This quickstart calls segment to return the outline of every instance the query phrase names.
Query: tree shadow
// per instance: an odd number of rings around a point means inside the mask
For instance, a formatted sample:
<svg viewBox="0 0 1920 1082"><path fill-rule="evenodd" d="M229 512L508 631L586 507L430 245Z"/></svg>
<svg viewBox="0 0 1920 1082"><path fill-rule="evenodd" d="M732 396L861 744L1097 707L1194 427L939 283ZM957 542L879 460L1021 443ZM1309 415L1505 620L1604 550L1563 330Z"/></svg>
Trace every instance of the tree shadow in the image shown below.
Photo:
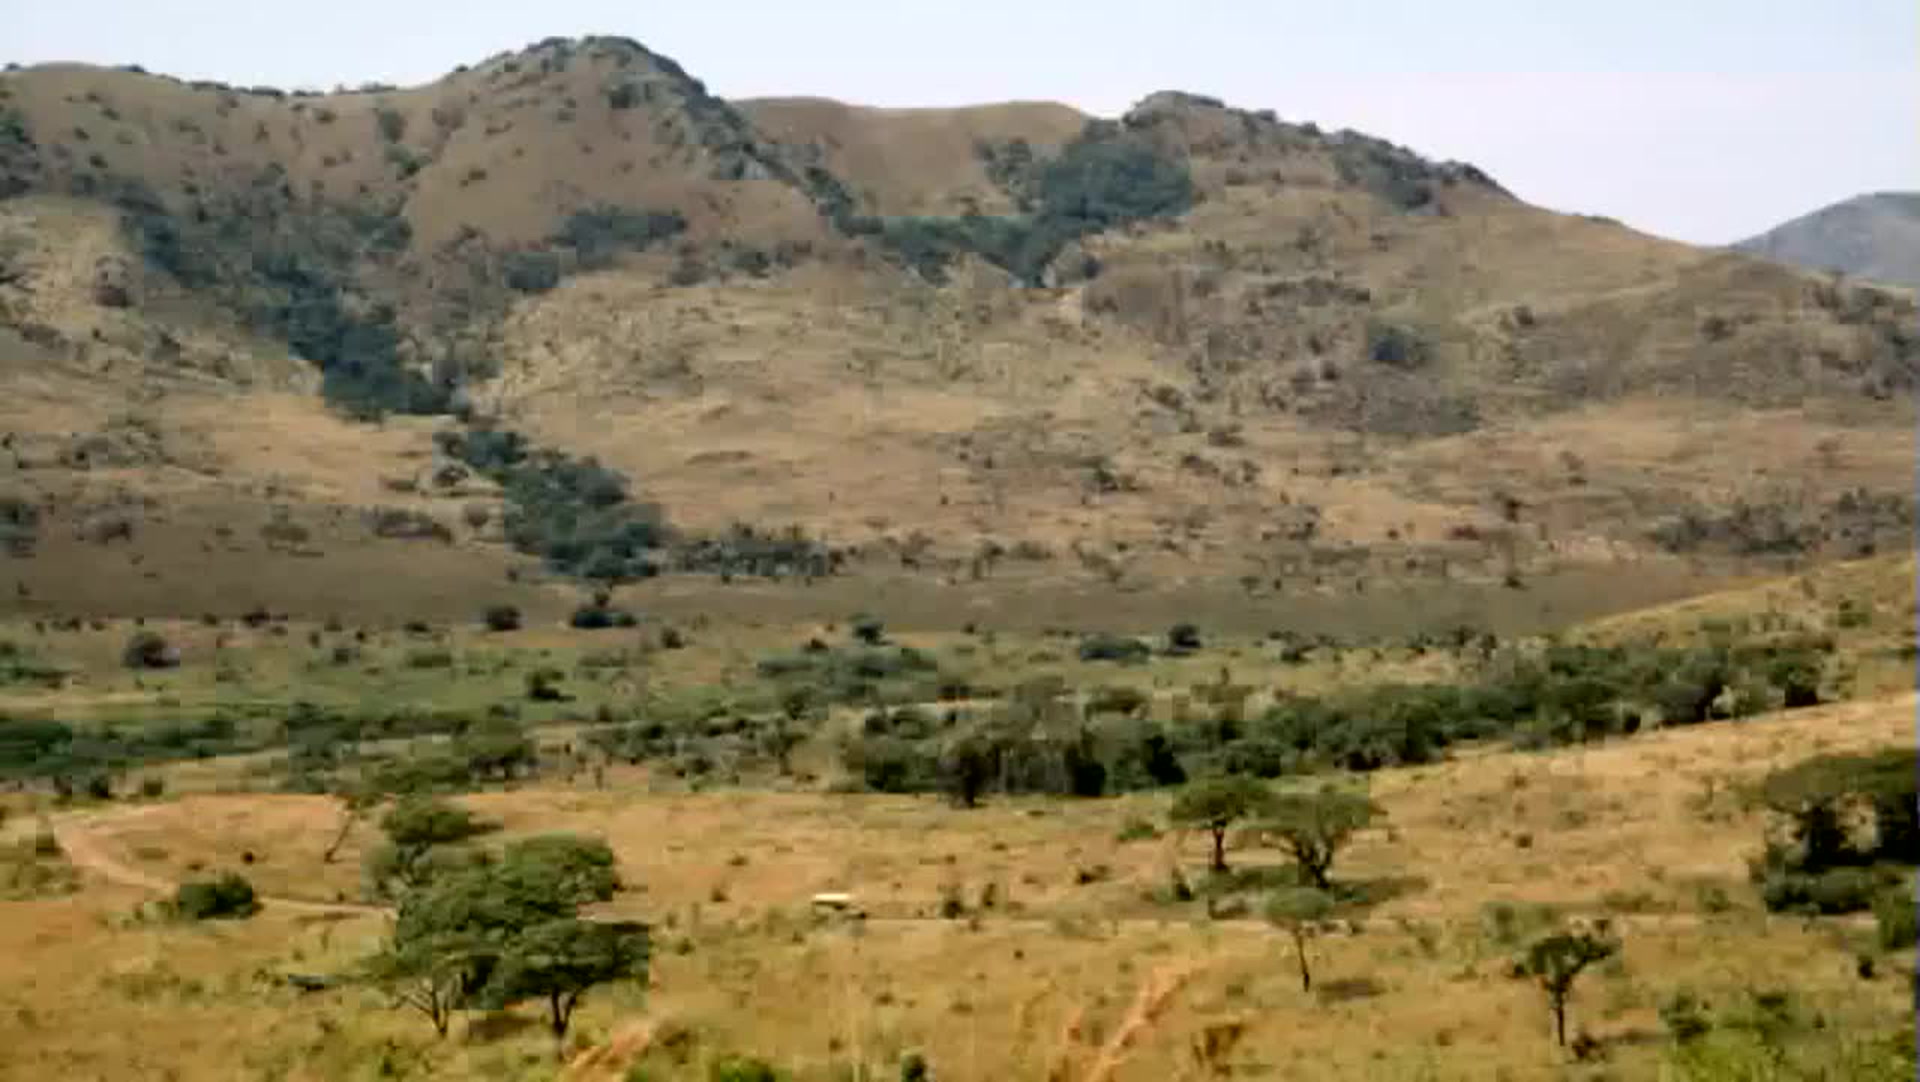
<svg viewBox="0 0 1920 1082"><path fill-rule="evenodd" d="M488 1044L543 1026L542 1022L534 1018L505 1011L492 1011L469 1016L464 1032L467 1043Z"/></svg>
<svg viewBox="0 0 1920 1082"><path fill-rule="evenodd" d="M1343 909L1367 910L1391 900L1425 889L1430 881L1424 877L1413 875L1401 875L1358 879L1336 880L1333 892Z"/></svg>

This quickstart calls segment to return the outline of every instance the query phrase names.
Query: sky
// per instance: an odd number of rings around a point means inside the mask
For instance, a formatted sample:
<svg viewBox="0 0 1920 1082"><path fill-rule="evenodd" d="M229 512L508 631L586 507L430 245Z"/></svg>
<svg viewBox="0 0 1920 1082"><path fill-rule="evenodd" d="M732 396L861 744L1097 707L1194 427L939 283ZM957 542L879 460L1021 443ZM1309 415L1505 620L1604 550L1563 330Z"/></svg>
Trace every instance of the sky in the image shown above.
<svg viewBox="0 0 1920 1082"><path fill-rule="evenodd" d="M965 4L898 0L751 0L653 5L632 0L339 0L299 7L248 0L0 0L0 61L133 64L176 76L289 87L428 82L456 66L548 37L599 33L630 37L675 59L722 97L814 95L888 107L945 106L1004 100L1055 100L1110 117L1157 89L1189 90L1331 129L1347 127L1391 139L1430 156L1474 162L1522 198L1554 209L1612 216L1647 232L1701 244L1731 243L1829 203L1867 191L1920 189L1920 0L1366 0L1185 0L969 0Z"/></svg>

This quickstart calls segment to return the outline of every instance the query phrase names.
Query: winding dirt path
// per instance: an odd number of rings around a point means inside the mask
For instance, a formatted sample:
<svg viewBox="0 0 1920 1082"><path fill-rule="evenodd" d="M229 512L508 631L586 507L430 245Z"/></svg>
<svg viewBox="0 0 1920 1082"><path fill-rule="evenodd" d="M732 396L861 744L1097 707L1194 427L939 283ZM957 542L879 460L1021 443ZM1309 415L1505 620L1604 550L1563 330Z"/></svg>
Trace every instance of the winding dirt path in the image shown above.
<svg viewBox="0 0 1920 1082"><path fill-rule="evenodd" d="M123 862L101 844L98 832L106 824L118 824L163 810L166 805L150 805L144 807L101 813L85 813L51 819L49 825L71 864L111 882L159 894L172 894L180 886L177 881L153 874ZM264 908L314 917L357 917L389 914L389 908L368 904L313 901L261 894L257 899Z"/></svg>
<svg viewBox="0 0 1920 1082"><path fill-rule="evenodd" d="M180 885L179 881L145 871L118 858L101 839L109 827L165 811L165 804L91 812L70 813L47 821L71 864L111 882L156 894L171 895ZM258 899L264 908L316 918L345 918L392 915L392 908L365 903L327 902L261 894ZM1609 917L1616 928L1661 931L1698 929L1712 919L1697 913L1642 913L1632 914L1562 911L1562 917ZM1357 922L1367 925L1367 934L1405 933L1399 922L1438 923L1461 919L1459 913L1416 902L1384 914L1362 915ZM1162 928L1192 924L1195 918L1188 914L1170 914L1164 917L1117 917L1092 922L1114 928ZM944 922L944 918L925 916L868 916L868 925L913 925ZM1215 929L1266 930L1271 926L1257 918L1222 918L1206 922ZM1001 914L988 918L993 924L1050 928L1054 920L1044 916L1020 917ZM1871 928L1874 919L1868 914L1818 918L1820 924L1857 928ZM1774 921L1808 921L1801 917L1773 916ZM1342 922L1335 922L1332 929L1353 934Z"/></svg>

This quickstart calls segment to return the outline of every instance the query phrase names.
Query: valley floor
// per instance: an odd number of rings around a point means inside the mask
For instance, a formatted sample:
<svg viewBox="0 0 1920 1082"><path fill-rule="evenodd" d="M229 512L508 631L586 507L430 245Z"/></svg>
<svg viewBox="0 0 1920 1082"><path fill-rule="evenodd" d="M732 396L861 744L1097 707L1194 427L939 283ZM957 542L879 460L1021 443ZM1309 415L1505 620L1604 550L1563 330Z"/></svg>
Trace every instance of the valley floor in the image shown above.
<svg viewBox="0 0 1920 1082"><path fill-rule="evenodd" d="M1197 883L1205 863L1204 839L1141 829L1165 824L1165 797L1144 795L1094 801L997 800L967 812L930 799L821 793L672 791L638 770L461 798L514 835L570 829L607 837L629 888L611 908L656 923L656 957L649 989L600 989L583 1006L567 1078L704 1077L708 1060L748 1052L801 1079L892 1076L905 1052L923 1053L938 1078L1162 1079L1240 1076L1312 1079L1656 1078L1668 1046L1658 1007L1685 989L1728 1017L1767 992L1786 991L1795 1012L1852 1041L1911 1022L1907 959L1883 958L1872 980L1855 971L1872 932L1853 921L1772 917L1760 910L1744 871L1761 838L1762 818L1744 794L1765 771L1815 754L1910 745L1916 700L1912 693L1544 753L1485 752L1373 776L1372 793L1387 813L1344 854L1335 874L1380 899L1370 911L1309 943L1318 991L1301 993L1287 937L1243 915L1161 900L1176 867ZM302 995L272 974L334 972L373 948L387 918L354 904L364 829L332 863L320 858L338 823L338 806L325 798L213 792L128 808L55 814L48 822L84 878L78 894L4 904L0 952L0 1079L545 1078L557 1069L533 1016L473 1016L438 1043L424 1022L358 987ZM1534 906L1616 919L1626 947L1577 988L1573 1024L1598 1042L1599 1063L1571 1066L1552 1044L1539 991L1505 971ZM269 901L247 922L180 925L137 918L139 904L181 877L242 867ZM822 922L807 913L810 895L851 890L872 914L865 923ZM1239 875L1256 878L1282 863L1277 852L1247 847L1229 853ZM949 897L967 912L942 919Z"/></svg>

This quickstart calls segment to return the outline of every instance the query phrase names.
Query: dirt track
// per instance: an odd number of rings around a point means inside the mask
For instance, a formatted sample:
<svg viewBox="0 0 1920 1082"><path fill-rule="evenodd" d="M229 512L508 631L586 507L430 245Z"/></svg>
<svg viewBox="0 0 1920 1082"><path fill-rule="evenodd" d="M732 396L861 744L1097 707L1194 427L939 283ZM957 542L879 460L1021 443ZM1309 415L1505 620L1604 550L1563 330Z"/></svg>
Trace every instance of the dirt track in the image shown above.
<svg viewBox="0 0 1920 1082"><path fill-rule="evenodd" d="M70 862L76 867L118 884L134 887L159 894L173 894L179 883L154 875L120 861L101 846L95 833L103 824L123 822L153 813L165 805L152 805L133 809L50 820L53 832ZM389 912L386 908L367 904L322 902L263 895L257 898L264 908L311 916L341 917L379 915Z"/></svg>

